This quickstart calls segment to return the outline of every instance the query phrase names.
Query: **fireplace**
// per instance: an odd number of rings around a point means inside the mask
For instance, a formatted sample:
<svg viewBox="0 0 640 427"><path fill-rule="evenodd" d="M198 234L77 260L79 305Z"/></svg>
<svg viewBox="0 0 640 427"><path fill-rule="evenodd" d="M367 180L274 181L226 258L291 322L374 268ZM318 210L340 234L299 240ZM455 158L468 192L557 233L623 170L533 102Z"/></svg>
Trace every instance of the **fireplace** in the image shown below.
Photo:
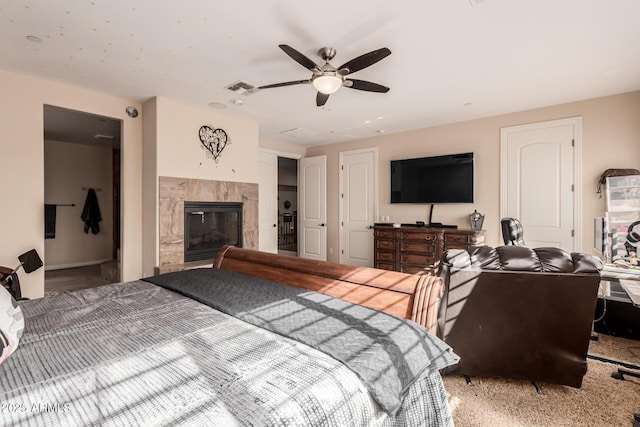
<svg viewBox="0 0 640 427"><path fill-rule="evenodd" d="M242 228L243 220L243 204L234 202L190 202L184 201L184 262L213 259L221 247L227 244L242 247L242 240L243 232Z"/></svg>

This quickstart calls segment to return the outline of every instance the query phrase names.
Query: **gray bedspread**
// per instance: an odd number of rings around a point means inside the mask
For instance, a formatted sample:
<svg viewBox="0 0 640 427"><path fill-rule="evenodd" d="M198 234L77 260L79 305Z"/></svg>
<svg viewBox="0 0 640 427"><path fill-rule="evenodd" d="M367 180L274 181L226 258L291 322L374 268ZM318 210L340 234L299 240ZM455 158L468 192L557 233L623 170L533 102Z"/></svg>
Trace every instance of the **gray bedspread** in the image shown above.
<svg viewBox="0 0 640 427"><path fill-rule="evenodd" d="M196 269L155 276L144 279L158 285L180 293L247 322L303 343L320 350L345 364L361 378L374 398L386 412L392 415L400 408L404 395L412 383L426 371L434 372L456 363L459 359L447 344L432 335L423 327L408 320L323 294L259 278L221 269Z"/></svg>
<svg viewBox="0 0 640 427"><path fill-rule="evenodd" d="M127 426L131 425L162 426L426 426L453 425L442 381L438 372L424 373L409 389L400 408L394 416L387 415L373 400L360 379L342 363L308 346L257 327L176 293L143 281L104 286L21 303L25 319L25 332L16 351L0 367L0 425L33 426Z"/></svg>

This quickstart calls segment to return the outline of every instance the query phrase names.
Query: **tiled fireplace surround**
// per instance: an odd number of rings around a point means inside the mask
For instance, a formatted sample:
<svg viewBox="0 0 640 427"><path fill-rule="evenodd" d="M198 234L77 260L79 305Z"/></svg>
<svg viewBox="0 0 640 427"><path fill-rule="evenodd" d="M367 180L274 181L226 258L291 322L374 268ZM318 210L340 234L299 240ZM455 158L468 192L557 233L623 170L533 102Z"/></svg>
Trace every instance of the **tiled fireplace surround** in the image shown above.
<svg viewBox="0 0 640 427"><path fill-rule="evenodd" d="M167 177L159 177L159 262L160 268L173 265L177 266L184 263L184 201L216 202L243 202L243 247L253 249L258 249L258 230L259 226L258 209L258 184L249 183Z"/></svg>

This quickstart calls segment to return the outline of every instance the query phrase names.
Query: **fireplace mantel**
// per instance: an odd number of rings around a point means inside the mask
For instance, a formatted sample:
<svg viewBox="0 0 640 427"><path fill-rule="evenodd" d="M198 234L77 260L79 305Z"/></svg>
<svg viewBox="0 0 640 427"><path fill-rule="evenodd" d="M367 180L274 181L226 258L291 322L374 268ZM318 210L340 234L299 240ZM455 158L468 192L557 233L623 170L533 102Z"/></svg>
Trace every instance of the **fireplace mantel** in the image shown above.
<svg viewBox="0 0 640 427"><path fill-rule="evenodd" d="M159 177L159 266L179 265L184 264L184 201L218 202L238 202L243 204L243 248L258 249L258 184L237 182L168 177Z"/></svg>

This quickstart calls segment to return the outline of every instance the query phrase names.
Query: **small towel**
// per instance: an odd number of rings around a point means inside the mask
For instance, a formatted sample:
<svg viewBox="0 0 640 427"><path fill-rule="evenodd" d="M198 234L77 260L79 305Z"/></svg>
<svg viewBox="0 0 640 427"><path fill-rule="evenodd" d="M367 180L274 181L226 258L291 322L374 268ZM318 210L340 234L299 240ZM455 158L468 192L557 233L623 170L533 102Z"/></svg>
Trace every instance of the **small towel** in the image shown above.
<svg viewBox="0 0 640 427"><path fill-rule="evenodd" d="M45 217L44 221L45 233L45 239L51 239L55 238L56 220L56 215L57 211L56 209L57 205L53 204L45 204Z"/></svg>
<svg viewBox="0 0 640 427"><path fill-rule="evenodd" d="M95 190L93 188L89 188L81 216L81 218L84 223L84 232L88 234L89 228L94 235L99 233L100 229L99 227L99 223L101 220L101 215Z"/></svg>

